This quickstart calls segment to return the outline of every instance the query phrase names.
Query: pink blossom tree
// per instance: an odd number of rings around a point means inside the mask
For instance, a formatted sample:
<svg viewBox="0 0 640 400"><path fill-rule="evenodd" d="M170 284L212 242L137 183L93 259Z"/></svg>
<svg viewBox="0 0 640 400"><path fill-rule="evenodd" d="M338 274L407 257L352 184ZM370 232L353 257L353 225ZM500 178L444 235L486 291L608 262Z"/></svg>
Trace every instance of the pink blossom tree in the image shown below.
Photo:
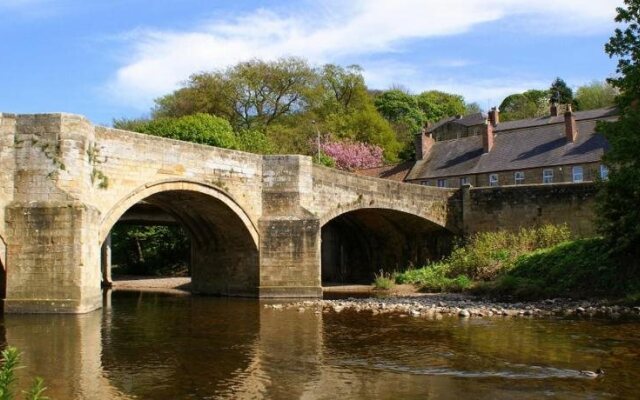
<svg viewBox="0 0 640 400"><path fill-rule="evenodd" d="M349 171L380 166L383 162L383 149L378 146L355 141L336 141L326 140L320 143L320 150L325 154L333 159L337 168Z"/></svg>

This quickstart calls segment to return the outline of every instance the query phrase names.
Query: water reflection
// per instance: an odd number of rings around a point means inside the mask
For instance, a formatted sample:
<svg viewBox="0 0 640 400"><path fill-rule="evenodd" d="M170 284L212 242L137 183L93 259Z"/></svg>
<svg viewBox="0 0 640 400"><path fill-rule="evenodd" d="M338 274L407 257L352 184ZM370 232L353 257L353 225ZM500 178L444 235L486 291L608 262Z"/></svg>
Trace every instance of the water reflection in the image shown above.
<svg viewBox="0 0 640 400"><path fill-rule="evenodd" d="M309 311L264 309L259 301L123 292L114 294L110 308L84 315L8 315L3 318L6 342L22 349L25 368L19 372L21 377L40 375L45 378L49 396L54 399L111 399L242 398L299 399L372 398L505 399L635 397L640 379L640 325L636 322L515 319L493 320L447 318L430 320L353 313L325 314ZM580 377L576 371L600 366L608 370L604 379L588 380Z"/></svg>

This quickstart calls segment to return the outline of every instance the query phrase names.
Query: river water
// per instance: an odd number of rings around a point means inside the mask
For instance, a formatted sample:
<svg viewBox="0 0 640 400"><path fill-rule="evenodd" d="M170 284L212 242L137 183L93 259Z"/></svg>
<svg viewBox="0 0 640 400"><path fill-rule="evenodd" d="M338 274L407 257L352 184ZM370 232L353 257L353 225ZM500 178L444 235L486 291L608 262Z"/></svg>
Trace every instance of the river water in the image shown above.
<svg viewBox="0 0 640 400"><path fill-rule="evenodd" d="M2 323L4 338L23 352L23 368L18 372L22 389L35 374L45 378L48 396L54 400L73 399L373 399L580 399L640 398L640 322L616 320L536 319L523 317L503 319L463 319L456 317L429 319L351 312L316 314L311 311L265 309L260 301L116 291L111 296L105 309L84 315L4 315ZM597 379L583 378L578 370L604 368L607 375Z"/></svg>

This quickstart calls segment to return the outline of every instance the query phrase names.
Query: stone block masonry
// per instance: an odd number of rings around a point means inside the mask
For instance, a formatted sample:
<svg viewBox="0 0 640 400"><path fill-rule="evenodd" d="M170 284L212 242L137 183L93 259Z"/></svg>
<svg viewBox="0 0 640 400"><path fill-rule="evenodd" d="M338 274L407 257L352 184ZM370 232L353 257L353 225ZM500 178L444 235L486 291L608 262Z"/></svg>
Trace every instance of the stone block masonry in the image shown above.
<svg viewBox="0 0 640 400"><path fill-rule="evenodd" d="M6 249L6 256L0 259L7 272L5 307L6 312L86 312L101 306L101 246L113 226L128 209L142 201L169 214L188 231L192 239L192 285L196 293L272 297L321 297L321 232L324 224L341 215L361 208L395 210L410 214L438 229L455 230L456 218L451 218L449 206L457 191L423 187L362 177L314 166L308 156L263 156L96 126L81 116L66 114L42 114L26 115L0 114L0 211L3 222L0 226L0 241Z"/></svg>
<svg viewBox="0 0 640 400"><path fill-rule="evenodd" d="M510 231L516 231L523 227L529 227L547 224L567 224L573 233L582 236L589 236L595 234L595 196L597 192L597 187L595 183L574 183L509 186L505 187L479 188L462 187L464 232L468 234L502 229Z"/></svg>

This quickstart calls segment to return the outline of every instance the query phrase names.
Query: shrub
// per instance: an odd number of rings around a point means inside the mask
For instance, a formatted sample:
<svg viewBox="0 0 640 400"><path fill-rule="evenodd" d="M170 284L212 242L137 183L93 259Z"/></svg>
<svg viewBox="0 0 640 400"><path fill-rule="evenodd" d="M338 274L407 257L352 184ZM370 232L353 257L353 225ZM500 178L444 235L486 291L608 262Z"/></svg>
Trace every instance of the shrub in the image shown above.
<svg viewBox="0 0 640 400"><path fill-rule="evenodd" d="M396 282L402 284L413 284L419 286L423 291L438 292L448 291L451 292L459 292L469 288L473 282L465 275L458 275L454 277L449 277L450 271L449 265L445 263L436 263L429 266L418 269L409 270L401 274L396 277Z"/></svg>
<svg viewBox="0 0 640 400"><path fill-rule="evenodd" d="M374 274L375 279L374 280L374 287L377 289L388 290L392 288L395 284L395 280L392 274L384 272L383 270L380 270L379 273Z"/></svg>
<svg viewBox="0 0 640 400"><path fill-rule="evenodd" d="M467 243L463 246L457 246L447 260L450 267L449 276L455 276L463 274L477 280L494 280L498 274L511 267L518 256L535 250L552 246L566 241L571 238L571 233L566 225L545 225L537 228L522 228L518 233L511 233L503 231L479 233L470 237Z"/></svg>
<svg viewBox="0 0 640 400"><path fill-rule="evenodd" d="M616 262L609 254L607 243L602 238L593 238L565 242L546 249L542 249L520 256L513 264L512 268L497 280L494 284L483 289L487 292L529 299L553 296L592 296L597 295L620 296L630 295L640 292L640 278L634 274L622 274L617 267Z"/></svg>
<svg viewBox="0 0 640 400"><path fill-rule="evenodd" d="M15 398L12 386L17 380L15 376L15 370L19 368L20 358L20 352L14 347L9 346L0 353L2 356L2 364L0 367L0 400L11 400ZM46 389L41 378L35 378L34 382L29 390L25 394L25 400L49 400L43 394Z"/></svg>

